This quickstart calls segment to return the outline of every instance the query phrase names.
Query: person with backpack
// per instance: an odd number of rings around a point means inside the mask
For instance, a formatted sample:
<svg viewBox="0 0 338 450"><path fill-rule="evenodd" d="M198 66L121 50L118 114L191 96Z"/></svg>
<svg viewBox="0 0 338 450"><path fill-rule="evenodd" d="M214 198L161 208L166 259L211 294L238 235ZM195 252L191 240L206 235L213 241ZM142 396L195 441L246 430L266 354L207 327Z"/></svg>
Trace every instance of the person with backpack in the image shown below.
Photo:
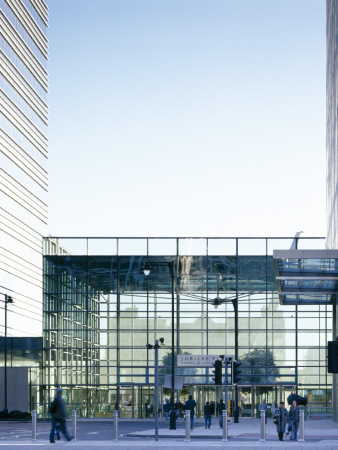
<svg viewBox="0 0 338 450"><path fill-rule="evenodd" d="M58 388L56 394L56 395L53 401L50 406L49 411L52 417L52 425L50 435L50 443L55 443L55 432L58 424L61 431L69 442L72 438L69 434L66 427L66 420L67 418L65 404L64 400L62 398L62 389Z"/></svg>

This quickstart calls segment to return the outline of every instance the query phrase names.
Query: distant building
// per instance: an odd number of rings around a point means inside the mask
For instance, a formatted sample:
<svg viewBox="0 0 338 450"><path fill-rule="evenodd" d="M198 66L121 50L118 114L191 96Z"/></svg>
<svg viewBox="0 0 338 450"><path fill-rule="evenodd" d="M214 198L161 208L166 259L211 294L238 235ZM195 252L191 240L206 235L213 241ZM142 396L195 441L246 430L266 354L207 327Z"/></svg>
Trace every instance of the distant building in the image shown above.
<svg viewBox="0 0 338 450"><path fill-rule="evenodd" d="M3 309L4 294L12 296L14 301L8 308L8 336L42 336L42 235L46 234L45 226L47 222L47 183L48 179L46 167L48 144L46 135L47 125L47 94L48 82L46 66L48 54L48 42L46 36L48 13L46 0L0 0L1 33L0 38L0 61L1 65L0 84L0 244L0 308ZM0 315L0 333L4 335L4 314Z"/></svg>

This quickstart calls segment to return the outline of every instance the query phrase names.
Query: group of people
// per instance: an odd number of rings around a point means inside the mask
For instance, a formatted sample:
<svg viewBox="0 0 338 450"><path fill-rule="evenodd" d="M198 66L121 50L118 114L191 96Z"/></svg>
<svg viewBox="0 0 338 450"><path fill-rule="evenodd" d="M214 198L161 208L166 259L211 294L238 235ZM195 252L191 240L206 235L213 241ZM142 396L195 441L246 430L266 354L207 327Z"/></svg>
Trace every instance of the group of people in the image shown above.
<svg viewBox="0 0 338 450"><path fill-rule="evenodd" d="M205 427L210 429L211 423L211 418L213 411L212 412L212 407L209 403L209 401L207 401L204 407L204 411ZM225 409L225 404L222 398L220 401L217 405L216 410L216 415L218 416L219 420L219 424L220 428L223 428L223 412Z"/></svg>
<svg viewBox="0 0 338 450"><path fill-rule="evenodd" d="M189 399L184 403L183 407L183 411L190 410L190 427L192 431L194 427L194 417L195 413L196 401L192 397L192 395L189 395ZM204 406L204 412L205 428L210 430L211 424L211 420L213 412L213 407L208 400ZM219 418L219 424L220 428L223 428L223 412L225 409L225 402L221 399L216 408L216 412Z"/></svg>
<svg viewBox="0 0 338 450"><path fill-rule="evenodd" d="M283 401L280 402L278 407L276 400L272 406L272 413L277 429L277 433L280 441L283 441L284 433L288 434L291 433L290 438L292 440L297 441L297 434L299 426L299 409L295 400L294 400L288 412ZM66 410L64 401L62 398L62 389L57 389L56 395L50 407L50 413L52 417L52 425L50 435L50 442L55 443L55 438L60 439L60 430L68 441L72 439L66 428ZM189 394L189 398L182 406L183 411L190 410L190 427L192 431L194 427L194 421L196 402ZM204 406L204 410L205 428L211 428L211 419L213 412L213 406L207 401ZM222 398L217 405L216 412L219 418L219 426L223 429L223 412L226 406ZM268 407L264 398L259 406L259 411L265 411L265 420L267 424L267 411ZM168 398L163 405L166 420L168 420L170 409L170 403ZM146 413L148 409L149 402L146 402Z"/></svg>
<svg viewBox="0 0 338 450"><path fill-rule="evenodd" d="M290 435L290 440L298 441L297 434L299 426L299 409L295 400L294 400L288 412L283 401L280 402L278 407L276 400L272 406L272 412L275 425L276 423L277 433L280 441L283 441L284 434ZM267 405L265 400L263 399L262 403L258 406L260 411L265 410L266 412L265 418L265 422L267 422Z"/></svg>

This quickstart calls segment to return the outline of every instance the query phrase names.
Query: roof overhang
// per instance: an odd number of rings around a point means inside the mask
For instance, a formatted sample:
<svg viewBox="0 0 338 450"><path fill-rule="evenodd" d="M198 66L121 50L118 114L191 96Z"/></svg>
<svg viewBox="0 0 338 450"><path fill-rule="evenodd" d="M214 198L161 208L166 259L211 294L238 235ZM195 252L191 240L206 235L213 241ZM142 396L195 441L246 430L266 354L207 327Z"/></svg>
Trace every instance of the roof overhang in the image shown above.
<svg viewBox="0 0 338 450"><path fill-rule="evenodd" d="M288 305L332 304L336 301L336 297L338 290L338 250L274 250L273 254L278 292L281 304Z"/></svg>

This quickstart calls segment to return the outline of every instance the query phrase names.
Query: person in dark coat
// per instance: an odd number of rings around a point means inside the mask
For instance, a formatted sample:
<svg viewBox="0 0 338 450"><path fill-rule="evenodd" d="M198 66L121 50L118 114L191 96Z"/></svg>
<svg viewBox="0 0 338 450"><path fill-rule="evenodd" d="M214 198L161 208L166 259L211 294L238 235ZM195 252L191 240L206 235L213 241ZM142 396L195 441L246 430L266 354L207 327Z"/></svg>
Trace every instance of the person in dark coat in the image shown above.
<svg viewBox="0 0 338 450"><path fill-rule="evenodd" d="M291 428L291 433L290 440L294 440L297 441L297 435L299 424L299 409L295 400L294 400L290 408L288 418L288 423L290 430Z"/></svg>
<svg viewBox="0 0 338 450"><path fill-rule="evenodd" d="M190 426L191 430L193 430L194 424L194 409L196 405L195 399L194 401L191 394L190 393L189 398L185 403L184 406L184 410L190 410L190 417L191 421L190 422Z"/></svg>
<svg viewBox="0 0 338 450"><path fill-rule="evenodd" d="M52 425L50 435L50 442L55 444L55 431L58 423L59 424L60 430L64 435L69 442L73 439L69 434L66 427L66 421L67 417L66 412L64 400L62 398L62 389L57 389L56 395L52 403L53 411L51 412L52 418Z"/></svg>
<svg viewBox="0 0 338 450"><path fill-rule="evenodd" d="M204 407L204 412L205 424L205 428L209 428L210 430L211 422L212 411L212 407L209 403L209 401L207 401Z"/></svg>
<svg viewBox="0 0 338 450"><path fill-rule="evenodd" d="M280 441L283 441L283 436L285 432L286 427L288 420L288 413L286 408L285 407L284 402L280 402L279 406L280 407L275 410L274 417L277 423L276 422L277 433Z"/></svg>
<svg viewBox="0 0 338 450"><path fill-rule="evenodd" d="M223 412L225 409L225 402L224 404L223 399L220 399L220 401L217 405L217 412L219 419L219 424L220 428L223 428Z"/></svg>
<svg viewBox="0 0 338 450"><path fill-rule="evenodd" d="M170 404L169 399L166 399L165 403L163 405L163 409L165 417L166 422L167 421L169 420Z"/></svg>

